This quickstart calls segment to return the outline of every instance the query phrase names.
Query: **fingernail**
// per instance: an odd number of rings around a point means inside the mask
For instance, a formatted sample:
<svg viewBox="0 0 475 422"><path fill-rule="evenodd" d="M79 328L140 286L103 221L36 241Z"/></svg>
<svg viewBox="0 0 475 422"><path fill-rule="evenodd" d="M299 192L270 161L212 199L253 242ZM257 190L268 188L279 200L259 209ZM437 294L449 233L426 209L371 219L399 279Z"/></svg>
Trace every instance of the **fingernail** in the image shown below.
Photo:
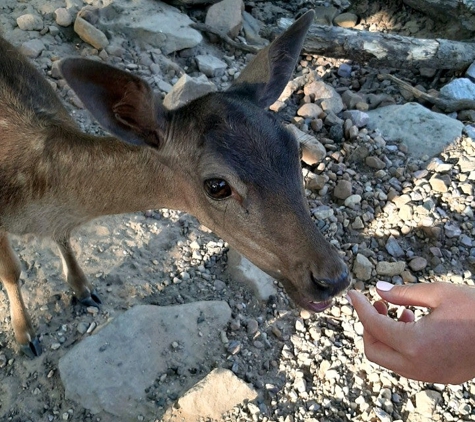
<svg viewBox="0 0 475 422"><path fill-rule="evenodd" d="M347 292L346 297L346 298L350 305L353 306L353 304L350 296Z"/></svg>
<svg viewBox="0 0 475 422"><path fill-rule="evenodd" d="M390 291L394 286L393 284L383 281L378 281L376 285L376 287L378 290L385 291Z"/></svg>

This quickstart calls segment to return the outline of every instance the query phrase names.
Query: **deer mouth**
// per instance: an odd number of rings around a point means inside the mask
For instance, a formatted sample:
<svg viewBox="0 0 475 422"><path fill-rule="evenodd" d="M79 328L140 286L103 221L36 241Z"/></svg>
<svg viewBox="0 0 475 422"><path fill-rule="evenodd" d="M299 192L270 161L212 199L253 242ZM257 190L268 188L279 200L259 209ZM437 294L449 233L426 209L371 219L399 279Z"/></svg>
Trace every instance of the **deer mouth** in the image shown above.
<svg viewBox="0 0 475 422"><path fill-rule="evenodd" d="M299 304L301 307L309 311L317 313L322 312L331 307L333 303L333 299L330 299L318 302L307 300L301 300Z"/></svg>

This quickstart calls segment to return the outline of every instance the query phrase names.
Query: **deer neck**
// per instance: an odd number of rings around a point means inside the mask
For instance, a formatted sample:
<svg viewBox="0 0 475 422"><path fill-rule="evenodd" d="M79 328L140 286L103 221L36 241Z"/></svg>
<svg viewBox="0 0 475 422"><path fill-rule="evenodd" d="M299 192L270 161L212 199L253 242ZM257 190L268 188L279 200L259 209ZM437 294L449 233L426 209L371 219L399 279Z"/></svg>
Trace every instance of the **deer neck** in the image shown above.
<svg viewBox="0 0 475 422"><path fill-rule="evenodd" d="M73 140L61 146L61 153L58 153L56 144L54 160L50 161L51 165L56 165L56 175L60 179L58 185L65 190L64 194L84 210L87 215L93 218L101 215L118 214L160 208L186 209L186 198L176 192L181 192L182 178L174 173L169 166L160 161L159 154L151 148L131 146L113 137L96 137L76 131L68 136L72 136Z"/></svg>

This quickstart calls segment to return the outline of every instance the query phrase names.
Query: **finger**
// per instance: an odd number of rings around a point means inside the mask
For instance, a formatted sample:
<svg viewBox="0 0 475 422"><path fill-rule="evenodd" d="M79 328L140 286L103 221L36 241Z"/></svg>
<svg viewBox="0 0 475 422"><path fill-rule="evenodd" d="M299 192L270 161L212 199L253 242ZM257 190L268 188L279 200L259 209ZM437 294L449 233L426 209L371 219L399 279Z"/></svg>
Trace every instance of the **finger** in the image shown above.
<svg viewBox="0 0 475 422"><path fill-rule="evenodd" d="M364 351L367 358L371 361L379 365L396 372L399 373L407 366L404 356L399 352L386 344L380 341L368 331L366 329L363 336Z"/></svg>
<svg viewBox="0 0 475 422"><path fill-rule="evenodd" d="M348 294L365 330L365 334L367 331L376 340L395 350L399 350L401 346L401 342L407 341L409 336L411 337L410 327L403 323L394 320L384 315L379 314L377 309L371 305L364 295L351 289Z"/></svg>
<svg viewBox="0 0 475 422"><path fill-rule="evenodd" d="M415 321L415 317L414 312L408 309L404 309L402 312L401 316L399 317L399 321L401 322L410 323Z"/></svg>
<svg viewBox="0 0 475 422"><path fill-rule="evenodd" d="M373 305L380 315L388 315L388 309L386 305L383 300L377 300Z"/></svg>
<svg viewBox="0 0 475 422"><path fill-rule="evenodd" d="M424 283L411 285L397 286L391 284L383 281L378 281L376 287L379 295L386 301L397 305L410 306L418 306L435 308L440 304L444 296L447 286L443 283Z"/></svg>

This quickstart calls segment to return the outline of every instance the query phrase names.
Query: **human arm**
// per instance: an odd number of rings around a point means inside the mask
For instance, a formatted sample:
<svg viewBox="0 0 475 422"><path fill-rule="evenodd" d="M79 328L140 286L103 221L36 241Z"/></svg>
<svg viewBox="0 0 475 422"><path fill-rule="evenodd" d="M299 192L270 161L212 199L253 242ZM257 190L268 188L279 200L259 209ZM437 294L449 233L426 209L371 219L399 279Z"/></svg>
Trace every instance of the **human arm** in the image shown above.
<svg viewBox="0 0 475 422"><path fill-rule="evenodd" d="M475 377L475 288L447 283L429 283L401 286L394 286L384 282L378 282L377 287L378 293L384 301L403 306L420 306L430 308L430 313L415 322L413 311L405 309L398 321L388 317L386 304L382 301L375 302L374 306L360 293L353 290L348 293L352 303L364 327L363 337L366 357L372 361L408 378L427 382L459 384Z"/></svg>

